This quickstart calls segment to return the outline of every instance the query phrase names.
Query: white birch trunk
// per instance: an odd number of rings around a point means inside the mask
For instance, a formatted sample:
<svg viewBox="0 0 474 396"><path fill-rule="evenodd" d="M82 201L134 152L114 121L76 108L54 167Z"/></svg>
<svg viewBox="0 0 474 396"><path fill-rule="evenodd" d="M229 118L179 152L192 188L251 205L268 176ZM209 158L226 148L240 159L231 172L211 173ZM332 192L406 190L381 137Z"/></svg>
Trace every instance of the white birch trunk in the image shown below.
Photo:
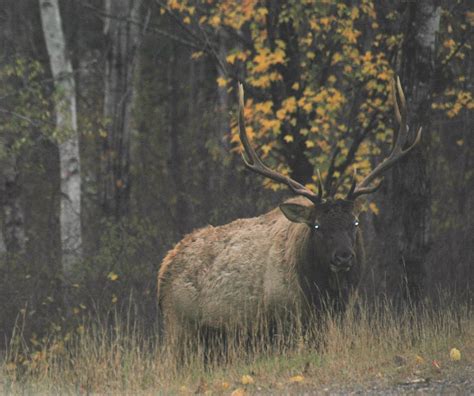
<svg viewBox="0 0 474 396"><path fill-rule="evenodd" d="M441 7L437 5L435 0L421 0L417 3L416 18L417 28L414 45L411 52L407 51L406 67L403 73L407 84L408 107L412 112L409 123L412 127L412 133L417 130L419 126L423 126L424 134L422 142L405 161L397 165L400 170L395 179L396 196L403 196L403 200L398 207L403 216L400 216L399 239L400 254L406 278L406 288L410 301L419 302L422 298L427 276L426 257L430 247L431 205L431 183L427 168L428 159L430 155L431 137L430 119L429 114L435 67L435 45L440 26Z"/></svg>
<svg viewBox="0 0 474 396"><path fill-rule="evenodd" d="M434 54L436 41L436 37L440 29L441 7L437 5L432 1L420 1L420 12L424 17L419 19L421 19L421 25L417 35L416 39L421 47L424 48L430 52L432 59Z"/></svg>
<svg viewBox="0 0 474 396"><path fill-rule="evenodd" d="M51 69L54 80L56 96L55 110L60 162L60 178L61 196L60 221L62 252L62 267L65 278L70 280L74 279L76 272L75 267L82 257L81 212L81 177L80 168L79 145L77 126L76 99L74 77L72 71L72 66L66 52L65 40L62 28L58 0L39 0L43 31L49 56Z"/></svg>
<svg viewBox="0 0 474 396"><path fill-rule="evenodd" d="M384 185L379 194L386 193L377 202L380 207L380 216L373 220L375 229L384 235L380 243L382 247L372 260L382 266L381 278L375 287L386 285L388 290L380 290L390 295L396 292L401 297L401 301L420 302L423 295L427 277L427 269L429 265L426 261L430 246L431 202L430 178L427 169L427 160L430 156L430 95L432 91L435 67L434 63L436 39L440 26L441 9L435 0L419 0L408 4L408 8L405 40L401 49L399 68L408 102L409 117L408 122L412 132L412 140L419 126L423 126L422 142L402 161L394 166L390 176L386 175Z"/></svg>

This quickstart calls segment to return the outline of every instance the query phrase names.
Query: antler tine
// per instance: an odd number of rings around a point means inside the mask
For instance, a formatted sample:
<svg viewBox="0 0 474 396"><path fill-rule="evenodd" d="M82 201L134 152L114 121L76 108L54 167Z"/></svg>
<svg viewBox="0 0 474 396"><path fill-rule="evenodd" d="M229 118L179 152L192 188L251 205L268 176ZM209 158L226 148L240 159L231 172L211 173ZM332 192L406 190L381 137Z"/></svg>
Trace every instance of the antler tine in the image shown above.
<svg viewBox="0 0 474 396"><path fill-rule="evenodd" d="M257 173L280 183L287 185L295 194L304 196L315 203L319 203L322 199L321 194L317 195L307 188L298 182L267 167L261 160L250 143L246 132L244 120L244 93L243 86L240 82L238 85L239 99L239 133L240 139L243 145L245 154L243 152L242 157L247 168Z"/></svg>
<svg viewBox="0 0 474 396"><path fill-rule="evenodd" d="M418 144L421 139L422 128L420 127L418 131L414 142L407 148L402 149L408 138L407 115L406 99L400 82L399 76L396 81L391 81L392 96L394 105L395 117L400 125L398 131L394 133L394 142L393 147L388 157L381 163L354 188L351 187L351 189L348 195L348 199L354 199L358 196L371 193L375 191L380 187L380 183L373 185L370 184L384 172L392 167L397 162L407 154ZM398 103L397 96L397 92L400 99L400 103Z"/></svg>
<svg viewBox="0 0 474 396"><path fill-rule="evenodd" d="M359 196L373 193L377 191L381 186L382 185L382 181L380 181L375 184L371 186L360 188L355 189L355 190L350 196L349 194L347 199L352 200L353 200Z"/></svg>
<svg viewBox="0 0 474 396"><path fill-rule="evenodd" d="M402 109L406 104L405 97L402 89L401 88L400 80L398 76L397 75L397 80L393 79L392 79L390 83L391 91L390 93L393 101L395 115L398 123L401 124L402 120L399 105L398 107L397 93L401 93L400 97L402 104Z"/></svg>
<svg viewBox="0 0 474 396"><path fill-rule="evenodd" d="M321 200L323 199L325 191L324 192L324 187L322 181L322 179L319 168L317 169L317 173L318 179L317 177L318 189L318 196L320 199Z"/></svg>

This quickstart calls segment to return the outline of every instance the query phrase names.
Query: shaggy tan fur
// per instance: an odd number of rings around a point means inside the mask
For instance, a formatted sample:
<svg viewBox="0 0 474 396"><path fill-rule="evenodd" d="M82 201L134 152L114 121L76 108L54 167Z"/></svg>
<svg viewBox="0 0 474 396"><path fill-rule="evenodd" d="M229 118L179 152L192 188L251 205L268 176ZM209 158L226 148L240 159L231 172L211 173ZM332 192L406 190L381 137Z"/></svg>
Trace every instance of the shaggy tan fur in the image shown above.
<svg viewBox="0 0 474 396"><path fill-rule="evenodd" d="M177 328L182 330L204 326L210 328L223 328L235 325L247 327L263 314L283 314L299 308L308 300L301 286L301 272L311 265L319 265L313 256L311 231L307 224L292 223L277 208L256 218L240 219L219 227L209 226L195 231L188 235L169 252L163 261L158 276L158 296L165 323L165 333ZM314 205L306 199L299 197L288 201L307 206ZM329 282L325 280L321 283L325 286Z"/></svg>

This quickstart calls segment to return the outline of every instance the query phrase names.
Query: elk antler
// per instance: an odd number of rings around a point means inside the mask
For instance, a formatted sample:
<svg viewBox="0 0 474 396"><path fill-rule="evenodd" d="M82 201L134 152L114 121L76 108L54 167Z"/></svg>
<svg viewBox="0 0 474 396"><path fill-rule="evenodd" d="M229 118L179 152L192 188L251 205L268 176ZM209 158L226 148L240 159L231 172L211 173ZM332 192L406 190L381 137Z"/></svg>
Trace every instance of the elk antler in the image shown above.
<svg viewBox="0 0 474 396"><path fill-rule="evenodd" d="M374 185L370 184L384 172L389 169L397 162L407 154L420 142L422 129L421 126L417 133L415 141L406 149L403 148L407 141L408 134L406 101L399 78L397 76L397 80L392 79L391 84L391 93L394 105L395 115L398 123L400 124L399 129L394 135L392 150L387 158L373 169L371 173L364 178L360 183L356 185L355 180L355 176L350 190L347 199L352 200L361 195L372 193L380 187L380 182ZM400 98L400 107L397 98L397 91Z"/></svg>
<svg viewBox="0 0 474 396"><path fill-rule="evenodd" d="M304 196L315 203L320 203L322 199L321 183L319 183L319 193L318 195L296 181L269 168L263 163L249 142L244 123L244 93L243 86L240 82L238 85L239 95L239 133L240 139L244 147L245 153L242 153L243 160L247 168L257 173L280 183L287 185L295 194Z"/></svg>

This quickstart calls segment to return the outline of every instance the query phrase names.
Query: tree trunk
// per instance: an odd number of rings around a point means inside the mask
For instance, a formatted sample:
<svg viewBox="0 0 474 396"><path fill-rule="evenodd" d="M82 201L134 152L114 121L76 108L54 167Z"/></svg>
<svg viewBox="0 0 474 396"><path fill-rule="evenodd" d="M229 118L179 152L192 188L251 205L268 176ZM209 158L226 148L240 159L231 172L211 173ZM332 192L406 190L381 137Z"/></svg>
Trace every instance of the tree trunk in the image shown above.
<svg viewBox="0 0 474 396"><path fill-rule="evenodd" d="M3 210L3 241L5 253L15 256L21 255L25 252L26 242L24 223L24 213L22 205L20 201L21 197L21 186L18 179L19 175L17 167L17 158L15 154L11 153L7 159L2 163L3 188L0 190L3 196L2 202ZM0 253L2 249L0 246Z"/></svg>
<svg viewBox="0 0 474 396"><path fill-rule="evenodd" d="M141 1L135 2L131 0L105 0L105 6L106 14L111 16L105 20L104 31L106 42L105 86L104 107L104 118L106 125L106 135L103 140L102 151L102 203L105 214L118 219L127 214L129 210L130 192L130 152L131 114L133 98L133 80L139 37L139 28L136 23L132 23L126 19L137 20Z"/></svg>
<svg viewBox="0 0 474 396"><path fill-rule="evenodd" d="M434 62L436 35L439 29L441 9L435 5L434 0L422 0L408 3L405 38L402 48L400 72L402 83L408 101L409 119L408 123L413 134L423 125L423 136L421 144L400 163L395 166L382 191L385 196L382 202L382 218L377 221L376 227L381 232L390 234L382 253L381 260L383 264L383 279L387 279L389 294L398 290L402 299L417 303L422 295L426 276L425 267L425 260L428 254L430 241L431 191L427 165L430 149L430 94L432 90L435 67Z"/></svg>
<svg viewBox="0 0 474 396"><path fill-rule="evenodd" d="M413 131L417 130L418 126L422 125L425 132L421 145L406 162L401 164L394 172L394 182L395 194L407 197L401 202L402 210L401 259L406 275L406 291L410 299L416 302L420 299L426 277L425 268L425 259L429 251L431 215L431 187L427 167L431 142L429 113L431 104L430 97L433 86L436 36L439 30L441 11L434 0L422 0L411 5L411 11L415 16L415 23L418 28L414 40L408 40L408 34L402 55L402 81L410 88L406 90L411 99L410 108L414 110L413 117L411 121Z"/></svg>
<svg viewBox="0 0 474 396"><path fill-rule="evenodd" d="M170 144L170 155L169 159L170 173L174 187L175 201L175 211L174 216L176 224L176 228L181 237L187 230L188 218L188 208L185 196L185 189L183 167L182 137L180 137L180 128L181 118L179 102L180 88L178 77L179 62L178 58L179 54L179 49L173 46L170 62L171 66L168 71L168 92L170 92L170 98L168 112L169 127L168 131Z"/></svg>
<svg viewBox="0 0 474 396"><path fill-rule="evenodd" d="M217 132L216 141L220 156L225 157L231 149L230 145L227 140L227 136L229 135L229 95L227 86L222 87L218 86L217 89L218 102L217 117ZM226 44L227 38L224 29L219 31L218 54L220 59L224 62L227 52ZM227 77L221 67L217 67L218 78L226 79Z"/></svg>
<svg viewBox="0 0 474 396"><path fill-rule="evenodd" d="M206 217L208 222L212 221L214 212L218 206L221 199L221 193L228 190L228 183L233 180L229 173L232 169L231 165L225 161L231 151L230 142L227 137L230 136L229 125L230 125L229 114L229 97L227 85L222 87L217 84L217 101L215 109L215 122L205 136L207 141L202 154L206 164L204 171L205 178L202 183L203 192L203 196L209 195L208 191L214 191L219 193L210 195L212 196L206 201ZM228 39L224 30L220 29L218 33L218 56L224 63L227 52L226 44ZM217 77L223 79L228 77L223 69L217 65ZM221 166L214 166L217 162ZM207 173L206 169L213 169Z"/></svg>
<svg viewBox="0 0 474 396"><path fill-rule="evenodd" d="M0 230L0 257L3 257L7 252L5 241L3 234L3 232L1 228Z"/></svg>
<svg viewBox="0 0 474 396"><path fill-rule="evenodd" d="M60 215L60 221L63 274L66 280L73 281L77 275L77 267L82 257L81 212L81 180L79 146L77 123L75 85L71 63L67 55L65 40L62 28L58 0L39 0L40 9L44 35L50 62L56 93L55 111L56 115L56 135L59 147L61 200Z"/></svg>

